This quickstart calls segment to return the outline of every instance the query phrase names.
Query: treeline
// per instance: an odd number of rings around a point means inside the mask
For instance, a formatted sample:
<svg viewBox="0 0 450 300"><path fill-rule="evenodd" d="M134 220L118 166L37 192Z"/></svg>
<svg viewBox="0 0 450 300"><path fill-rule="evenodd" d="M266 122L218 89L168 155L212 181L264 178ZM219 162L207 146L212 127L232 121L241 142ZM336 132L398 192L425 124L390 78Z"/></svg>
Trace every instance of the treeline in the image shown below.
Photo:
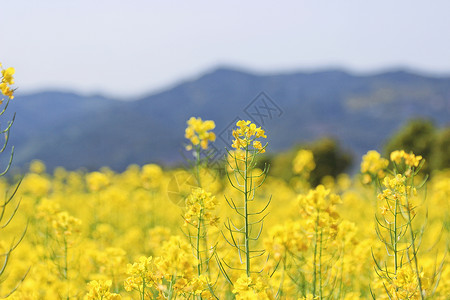
<svg viewBox="0 0 450 300"><path fill-rule="evenodd" d="M412 119L386 140L381 152L387 159L392 151L400 149L423 156L427 160L423 170L431 175L434 170L439 170L450 168L450 127L448 126L441 128L436 127L432 121L423 119ZM295 175L292 169L292 162L297 152L301 149L309 150L313 153L316 166L310 173L309 180L312 186L317 186L325 176L330 176L335 177L339 174L353 170L359 170L359 165L360 161L355 160L349 151L341 146L337 140L330 138L323 138L313 142L299 144L287 151L273 155L267 155L261 162L261 168L264 163L268 163L271 165L270 174L284 179L288 181Z"/></svg>

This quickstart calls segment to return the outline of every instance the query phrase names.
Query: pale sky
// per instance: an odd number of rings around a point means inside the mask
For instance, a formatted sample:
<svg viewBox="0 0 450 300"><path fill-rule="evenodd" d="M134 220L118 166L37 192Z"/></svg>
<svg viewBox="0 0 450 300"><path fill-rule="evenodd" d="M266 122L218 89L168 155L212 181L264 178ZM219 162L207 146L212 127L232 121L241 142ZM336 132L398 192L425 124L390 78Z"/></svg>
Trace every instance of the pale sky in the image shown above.
<svg viewBox="0 0 450 300"><path fill-rule="evenodd" d="M270 73L340 67L359 73L373 72L399 67L440 75L450 75L450 0L421 1L415 0L359 0L235 1L188 0L184 1L116 0L0 0L0 63L16 68L16 83L22 92L50 89L70 90L86 94L99 93L109 96L131 98L164 89L186 79L192 79L218 66L227 65L262 73Z"/></svg>

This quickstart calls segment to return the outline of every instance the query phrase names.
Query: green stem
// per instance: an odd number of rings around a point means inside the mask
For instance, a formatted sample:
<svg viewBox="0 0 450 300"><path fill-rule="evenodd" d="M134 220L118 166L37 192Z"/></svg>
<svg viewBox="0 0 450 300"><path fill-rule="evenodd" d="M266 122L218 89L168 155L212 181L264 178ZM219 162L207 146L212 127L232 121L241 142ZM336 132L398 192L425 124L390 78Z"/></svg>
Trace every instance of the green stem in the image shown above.
<svg viewBox="0 0 450 300"><path fill-rule="evenodd" d="M202 215L203 209L200 210L200 215L197 228L197 241L196 254L198 261L197 267L198 275L199 277L201 274L201 265L200 248L200 239L201 231L202 219Z"/></svg>
<svg viewBox="0 0 450 300"><path fill-rule="evenodd" d="M248 145L246 146L245 159L244 180L244 205L245 227L245 242L246 264L246 269L247 277L250 277L250 262L249 241L249 232L248 201L248 188L247 184L248 178Z"/></svg>
<svg viewBox="0 0 450 300"><path fill-rule="evenodd" d="M422 285L422 284L419 271L417 255L415 244L414 233L412 226L411 214L410 212L409 203L407 195L405 195L406 204L406 208L408 219L409 228L411 239L411 243L414 260L416 277L417 277L420 294L422 300L424 300L425 299L423 294Z"/></svg>
<svg viewBox="0 0 450 300"><path fill-rule="evenodd" d="M338 299L341 299L341 296L343 288L344 270L344 266L345 248L345 242L343 242L342 245L342 251L341 258L342 256L341 263L341 273L340 282L339 286Z"/></svg>
<svg viewBox="0 0 450 300"><path fill-rule="evenodd" d="M322 270L321 266L322 250L322 244L323 232L321 228L320 232L319 251L319 298L322 299L323 299L322 290Z"/></svg>
<svg viewBox="0 0 450 300"><path fill-rule="evenodd" d="M201 186L200 169L200 148L198 145L196 148L196 159L195 170L195 174L197 181L198 185L201 189L202 185Z"/></svg>
<svg viewBox="0 0 450 300"><path fill-rule="evenodd" d="M397 250L397 244L398 240L397 233L397 224L398 206L398 200L396 196L395 201L394 220L394 245L393 243L394 249L394 273L397 274L398 263Z"/></svg>
<svg viewBox="0 0 450 300"><path fill-rule="evenodd" d="M201 229L203 224L202 213L203 215L203 209L201 209L197 229L197 237L196 254L198 262L197 266L197 270L198 276L200 276L202 272L202 264L200 246ZM201 164L200 155L200 148L198 145L196 148L196 156L195 173L196 179L199 187L202 188L201 180L200 175L200 162ZM202 299L201 295L198 299ZM203 208L203 204L202 202L202 206Z"/></svg>
<svg viewBox="0 0 450 300"><path fill-rule="evenodd" d="M284 256L282 260L283 263L283 267L280 282L278 290L278 298L282 298L281 297L283 294L283 287L285 275L286 269L286 257Z"/></svg>
<svg viewBox="0 0 450 300"><path fill-rule="evenodd" d="M67 295L66 299L69 299L70 291L68 279L68 249L66 237L64 235L64 259L65 263L64 268L64 279L66 280L67 288Z"/></svg>
<svg viewBox="0 0 450 300"><path fill-rule="evenodd" d="M313 295L315 298L316 294L316 289L317 263L316 265L317 257L317 250L318 232L317 234L319 219L319 214L317 211L317 217L315 227L315 234L314 251L313 270Z"/></svg>
<svg viewBox="0 0 450 300"><path fill-rule="evenodd" d="M173 296L173 280L174 282L173 277L170 282L169 290L168 299L171 300Z"/></svg>

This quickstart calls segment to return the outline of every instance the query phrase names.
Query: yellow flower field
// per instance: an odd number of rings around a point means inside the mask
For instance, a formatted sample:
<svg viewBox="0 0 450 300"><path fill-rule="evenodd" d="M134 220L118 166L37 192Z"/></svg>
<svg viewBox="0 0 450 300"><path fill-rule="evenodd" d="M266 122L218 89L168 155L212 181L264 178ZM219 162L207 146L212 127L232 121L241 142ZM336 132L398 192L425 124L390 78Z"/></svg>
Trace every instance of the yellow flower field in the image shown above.
<svg viewBox="0 0 450 300"><path fill-rule="evenodd" d="M222 170L209 168L202 153L215 139L213 121L191 118L185 131L194 159L191 169L166 169L154 164L129 166L122 174L105 168L95 172L69 171L57 167L50 175L41 161L33 161L23 179L0 177L0 189L4 197L0 218L1 228L0 248L5 264L1 273L0 294L11 299L357 299L447 299L450 294L450 270L448 266L450 170L435 172L429 180L420 170L426 158L397 150L386 160L373 150L363 157L360 174L352 178L345 174L323 180L323 184L313 187L308 183L309 173L317 166L312 153L301 149L291 165L296 175L289 182L270 175L269 165L262 169L256 167L259 155L270 148L270 136L250 121L238 121ZM10 98L13 70L6 69L1 92Z"/></svg>
<svg viewBox="0 0 450 300"><path fill-rule="evenodd" d="M258 239L250 242L254 249L266 250L261 256L253 259L250 276L246 275L244 254L227 243L227 217L239 228L243 223L228 205L225 198L239 200L239 194L225 178L211 170L201 169L199 174L206 192L196 188L196 176L185 170L162 170L158 165L130 166L124 173L116 173L106 168L93 173L71 172L60 169L48 175L42 162L34 161L25 175L13 202L21 202L17 213L11 223L4 229L0 246L5 250L27 229L25 237L13 252L7 267L8 276L0 288L4 294L15 287L24 274L28 273L16 292L10 296L15 299L41 299L76 298L97 299L140 298L140 291L144 290L144 299L157 298L211 298L213 294L220 299L236 297L241 299L310 298L315 295L320 299L368 299L371 288L377 299L386 298L382 282L375 271L373 255L377 260L387 259L387 254L375 231L375 212L382 214L383 204L376 196L373 188L363 186L357 178L352 181L344 175L338 180L307 190L307 181L299 189L269 175L252 200L254 211L261 210L272 196L263 227ZM427 223L420 249L420 271L426 295L435 291L434 299L445 299L450 292L449 268L443 267L439 277L432 274L440 269L447 247L448 229L442 226L448 222L448 198L450 194L450 171L435 174L427 184L427 193L416 192L418 226L423 223L428 209ZM404 263L395 282L402 289L412 290L409 297L397 296L393 299L419 299L415 279L408 264ZM204 222L199 241L202 254L196 255L196 232L200 218ZM4 194L11 193L13 187L4 180L0 184ZM223 267L232 284L227 281L219 266ZM11 204L5 214L9 214L15 206ZM199 272L199 258L203 261ZM203 217L198 216L203 208Z"/></svg>

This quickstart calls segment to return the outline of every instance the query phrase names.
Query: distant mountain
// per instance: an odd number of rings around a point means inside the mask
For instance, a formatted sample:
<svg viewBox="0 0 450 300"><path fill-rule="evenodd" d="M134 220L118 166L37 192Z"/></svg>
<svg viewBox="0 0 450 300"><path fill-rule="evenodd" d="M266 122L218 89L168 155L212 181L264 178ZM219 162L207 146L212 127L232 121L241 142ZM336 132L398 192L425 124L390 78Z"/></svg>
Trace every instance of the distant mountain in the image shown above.
<svg viewBox="0 0 450 300"><path fill-rule="evenodd" d="M258 75L233 69L219 68L191 81L187 81L165 91L134 101L118 101L98 96L86 97L71 93L47 92L25 95L18 94L8 109L9 113L17 111L16 121L11 132L11 142L16 148L14 166L24 166L33 159L41 159L51 168L61 166L71 169L83 167L93 170L105 165L121 171L131 163L143 164L150 162L173 163L181 160L186 122L189 117L196 116L214 120L217 126L215 131L219 138L215 144L221 153L230 143L229 131L237 119L250 119L264 127L267 131L270 152L289 148L299 142L312 140L322 136L336 137L344 147L352 151L358 157L368 150L379 148L387 137L407 120L413 117L431 118L439 125L450 124L450 77L441 78L423 76L400 70L365 76L358 76L339 70L329 70L317 72L299 72L286 74Z"/></svg>

